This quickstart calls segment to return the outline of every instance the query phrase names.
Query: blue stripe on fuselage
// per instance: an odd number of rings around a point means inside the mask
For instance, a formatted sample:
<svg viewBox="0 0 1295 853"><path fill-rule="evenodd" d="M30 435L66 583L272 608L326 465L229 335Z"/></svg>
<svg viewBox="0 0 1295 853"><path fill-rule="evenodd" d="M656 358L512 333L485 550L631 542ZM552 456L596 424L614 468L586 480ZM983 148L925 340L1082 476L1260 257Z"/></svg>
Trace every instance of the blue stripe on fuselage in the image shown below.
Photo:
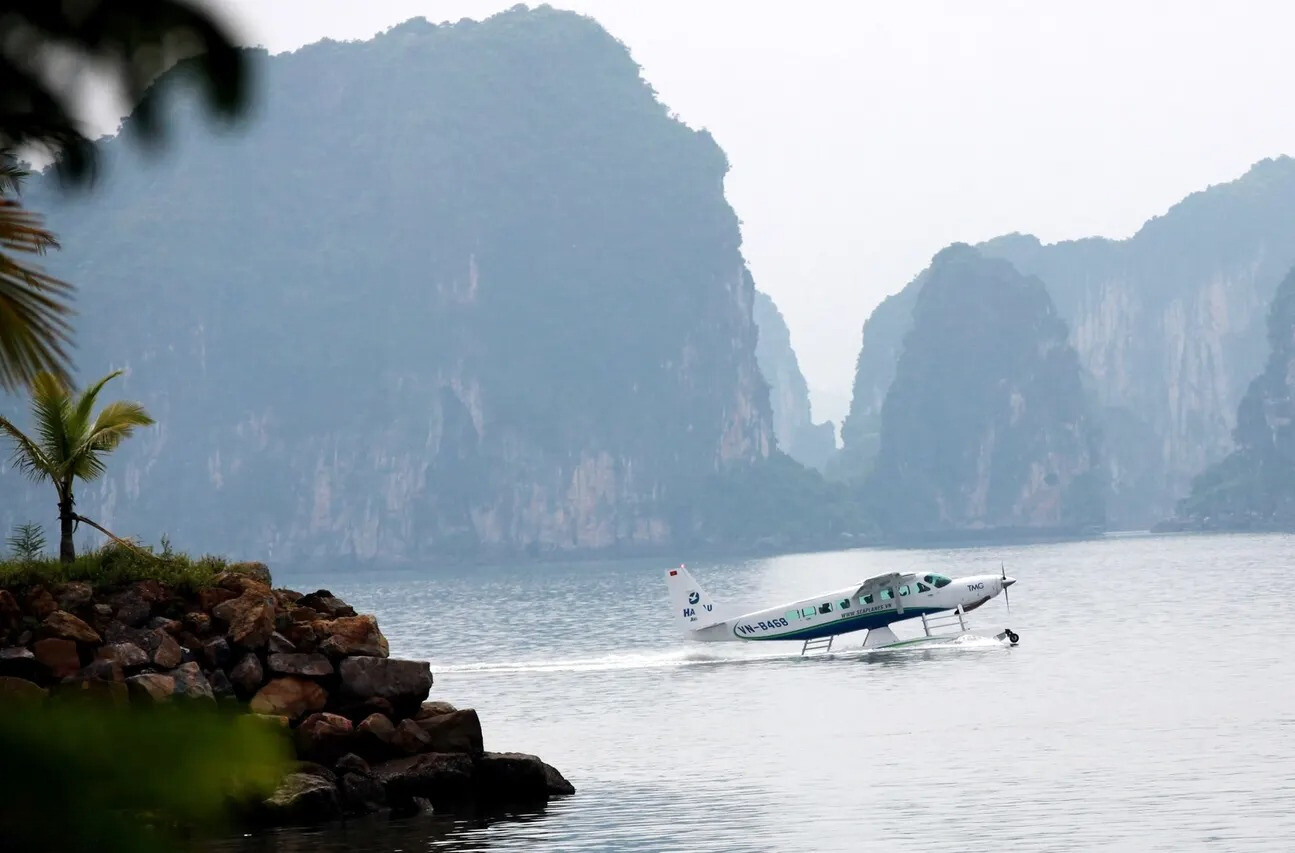
<svg viewBox="0 0 1295 853"><path fill-rule="evenodd" d="M747 641L808 640L883 627L896 622L931 614L952 610L954 608L929 608L915 607L905 609L903 613L897 613L893 610L864 614L844 619L837 619L789 632L781 633L762 633L746 635L737 630L737 626L749 622L755 624L754 620L745 620L735 623L732 633L736 638Z"/></svg>

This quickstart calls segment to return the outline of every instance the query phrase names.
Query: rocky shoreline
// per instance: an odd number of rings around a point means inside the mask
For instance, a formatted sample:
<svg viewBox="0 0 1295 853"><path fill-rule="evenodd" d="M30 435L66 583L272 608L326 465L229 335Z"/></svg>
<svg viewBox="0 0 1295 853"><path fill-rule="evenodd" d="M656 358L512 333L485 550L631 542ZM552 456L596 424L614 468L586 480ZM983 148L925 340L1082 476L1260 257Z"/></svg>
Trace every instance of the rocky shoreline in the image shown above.
<svg viewBox="0 0 1295 853"><path fill-rule="evenodd" d="M307 823L386 810L480 813L539 805L575 790L557 770L529 754L486 752L478 713L428 699L434 680L428 662L393 659L374 616L360 614L325 589L308 594L273 587L264 564L241 564L217 575L209 586L187 592L152 580L99 588L85 581L0 589L0 701L54 702L70 694L124 705L192 702L240 709L283 726L298 760L270 798L239 809L241 822L262 825Z"/></svg>

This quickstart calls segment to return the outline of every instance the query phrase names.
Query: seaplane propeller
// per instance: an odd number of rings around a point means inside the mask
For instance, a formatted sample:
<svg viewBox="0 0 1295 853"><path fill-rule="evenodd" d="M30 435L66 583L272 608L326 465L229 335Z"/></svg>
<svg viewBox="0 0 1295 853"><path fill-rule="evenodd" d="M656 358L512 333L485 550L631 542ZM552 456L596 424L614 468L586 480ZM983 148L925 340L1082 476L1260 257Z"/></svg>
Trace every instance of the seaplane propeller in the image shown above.
<svg viewBox="0 0 1295 853"><path fill-rule="evenodd" d="M1000 562L1002 589L1008 614L1010 614L1010 597L1008 593L1008 589L1011 585L1008 581L1005 571L1005 563Z"/></svg>

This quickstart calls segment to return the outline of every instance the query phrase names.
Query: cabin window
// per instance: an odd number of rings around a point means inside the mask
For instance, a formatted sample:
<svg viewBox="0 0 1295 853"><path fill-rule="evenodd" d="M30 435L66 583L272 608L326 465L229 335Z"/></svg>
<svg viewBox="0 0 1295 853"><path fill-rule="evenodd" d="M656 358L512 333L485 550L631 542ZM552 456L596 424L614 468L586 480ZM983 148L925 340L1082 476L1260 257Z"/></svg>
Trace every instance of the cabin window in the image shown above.
<svg viewBox="0 0 1295 853"><path fill-rule="evenodd" d="M819 605L818 610L819 613L824 614L831 612L834 608L830 602L826 602Z"/></svg>
<svg viewBox="0 0 1295 853"><path fill-rule="evenodd" d="M918 582L917 585L918 592L922 593L931 591L931 588L924 583Z"/></svg>
<svg viewBox="0 0 1295 853"><path fill-rule="evenodd" d="M850 610L851 604L849 599L845 599L838 603L839 609L844 610Z"/></svg>
<svg viewBox="0 0 1295 853"><path fill-rule="evenodd" d="M882 600L889 600L894 598L894 593L892 589L888 588L885 588L879 591L879 598Z"/></svg>
<svg viewBox="0 0 1295 853"><path fill-rule="evenodd" d="M905 596L909 595L910 591L910 587L907 585L903 585L899 587L899 593L901 596Z"/></svg>
<svg viewBox="0 0 1295 853"><path fill-rule="evenodd" d="M814 607L807 607L800 611L803 618L810 618L814 616L816 611Z"/></svg>
<svg viewBox="0 0 1295 853"><path fill-rule="evenodd" d="M786 612L785 617L788 621L794 621L800 619L800 612L797 610Z"/></svg>
<svg viewBox="0 0 1295 853"><path fill-rule="evenodd" d="M874 597L872 594L868 594L861 597L860 600L861 604L870 605L874 603Z"/></svg>

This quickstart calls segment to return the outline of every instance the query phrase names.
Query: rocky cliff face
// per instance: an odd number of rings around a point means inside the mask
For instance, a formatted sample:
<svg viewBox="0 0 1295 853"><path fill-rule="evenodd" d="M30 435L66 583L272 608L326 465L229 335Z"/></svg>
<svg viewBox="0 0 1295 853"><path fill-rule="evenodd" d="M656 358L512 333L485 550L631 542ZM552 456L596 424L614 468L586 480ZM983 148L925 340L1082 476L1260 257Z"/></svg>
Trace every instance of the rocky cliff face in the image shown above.
<svg viewBox="0 0 1295 853"><path fill-rule="evenodd" d="M664 544L691 524L669 510L699 477L767 458L773 443L768 397L755 360L754 290L745 270L737 218L722 194L727 159L711 137L671 118L623 47L588 18L544 8L439 26L413 20L364 43L324 42L260 62L265 91L258 117L246 133L214 135L194 115L180 116L174 150L163 160L142 164L117 138L104 143L106 179L93 197L63 200L35 181L30 194L67 247L49 266L81 287L77 362L87 375L127 367L120 395L144 402L159 423L118 452L106 478L77 494L84 512L124 534L286 561L311 557L406 558L455 553L621 549ZM49 518L49 500L6 469L0 476L0 522Z"/></svg>
<svg viewBox="0 0 1295 853"><path fill-rule="evenodd" d="M1021 275L1006 261L986 258L968 245L954 245L935 256L913 305L913 326L906 336L881 411L880 449L867 484L883 530L892 537L989 528L1076 529L1102 523L1104 489L1098 433L1086 408L1076 353L1041 281Z"/></svg>
<svg viewBox="0 0 1295 853"><path fill-rule="evenodd" d="M1069 332L1101 417L1112 490L1108 507L1112 525L1138 527L1166 515L1197 471L1228 453L1234 412L1247 383L1263 364L1263 315L1278 282L1295 260L1295 161L1285 157L1258 163L1242 178L1192 195L1124 241L1093 239L1044 245L1031 236L1011 235L980 246L985 254L1009 259L1022 273L1042 278ZM899 341L912 322L912 307L921 277L879 307L866 324L851 411L842 430L844 447L837 467L846 474L867 470L875 454L881 401L892 380Z"/></svg>
<svg viewBox="0 0 1295 853"><path fill-rule="evenodd" d="M760 369L769 386L774 431L779 449L803 465L821 470L835 451L835 426L830 422L816 424L812 421L809 391L791 343L790 332L783 317L771 297L761 292L755 291L754 317L759 333L756 355Z"/></svg>
<svg viewBox="0 0 1295 853"><path fill-rule="evenodd" d="M1235 435L1236 450L1195 478L1191 495L1179 504L1177 520L1169 526L1203 529L1247 530L1256 529L1295 530L1295 269L1280 284L1268 316L1268 338L1270 353L1266 368L1250 385L1237 410Z"/></svg>

